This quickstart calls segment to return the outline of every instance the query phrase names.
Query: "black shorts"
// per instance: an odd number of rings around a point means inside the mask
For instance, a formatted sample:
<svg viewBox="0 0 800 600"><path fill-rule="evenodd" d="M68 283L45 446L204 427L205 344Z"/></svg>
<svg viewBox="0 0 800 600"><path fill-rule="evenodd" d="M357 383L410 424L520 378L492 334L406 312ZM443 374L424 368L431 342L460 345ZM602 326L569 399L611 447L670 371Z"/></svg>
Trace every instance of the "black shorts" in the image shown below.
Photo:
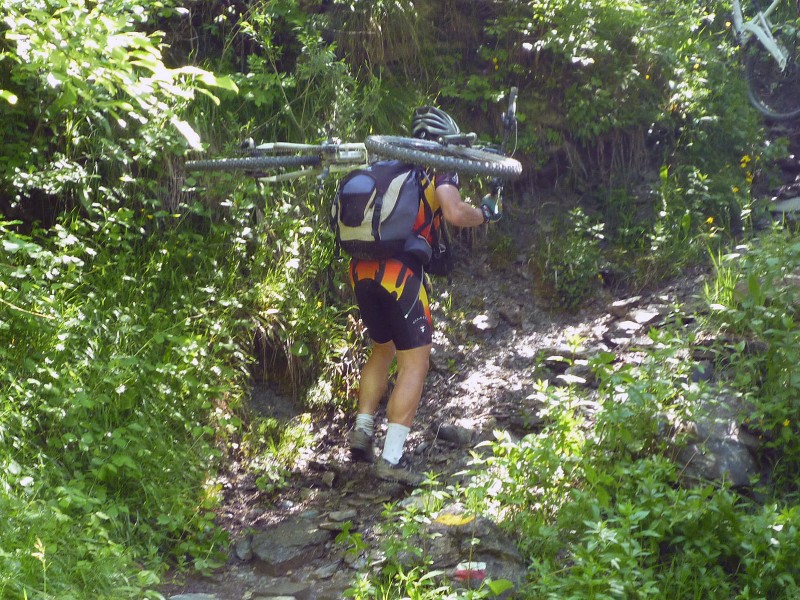
<svg viewBox="0 0 800 600"><path fill-rule="evenodd" d="M405 261L400 259L376 260L359 260L353 259L350 266L351 281L362 318L372 340L377 343L394 342L396 350L408 350L432 344L432 320L427 292L423 283L423 270L411 261Z"/></svg>

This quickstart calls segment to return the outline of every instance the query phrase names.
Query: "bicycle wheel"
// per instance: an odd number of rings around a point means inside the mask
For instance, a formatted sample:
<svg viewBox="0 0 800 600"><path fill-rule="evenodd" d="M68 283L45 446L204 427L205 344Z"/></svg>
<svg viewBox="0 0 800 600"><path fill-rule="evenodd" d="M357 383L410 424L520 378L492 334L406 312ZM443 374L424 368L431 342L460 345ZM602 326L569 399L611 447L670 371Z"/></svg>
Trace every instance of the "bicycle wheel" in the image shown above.
<svg viewBox="0 0 800 600"><path fill-rule="evenodd" d="M769 18L773 24L772 33L778 45L788 53L787 66L782 70L773 56L756 38L752 38L742 49L749 100L758 111L773 120L787 120L800 116L800 24L796 0L783 0Z"/></svg>
<svg viewBox="0 0 800 600"><path fill-rule="evenodd" d="M433 141L395 136L369 136L365 142L367 149L380 156L399 160L409 163L452 172L494 176L513 180L522 174L522 166L517 160L485 150L454 145L445 146Z"/></svg>
<svg viewBox="0 0 800 600"><path fill-rule="evenodd" d="M279 155L277 156L256 156L210 159L203 159L187 161L184 167L190 171L232 171L236 170L253 171L264 171L287 167L293 168L318 166L322 160L316 155L301 156L297 155Z"/></svg>

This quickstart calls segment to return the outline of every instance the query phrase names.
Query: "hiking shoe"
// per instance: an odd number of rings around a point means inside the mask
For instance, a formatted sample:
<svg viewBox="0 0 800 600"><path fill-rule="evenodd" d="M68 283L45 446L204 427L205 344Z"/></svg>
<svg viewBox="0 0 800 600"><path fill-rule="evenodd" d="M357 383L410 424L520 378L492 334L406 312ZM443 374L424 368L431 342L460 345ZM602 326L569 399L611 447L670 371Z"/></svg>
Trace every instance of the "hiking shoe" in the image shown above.
<svg viewBox="0 0 800 600"><path fill-rule="evenodd" d="M425 481L425 477L412 471L401 464L393 465L381 457L374 466L375 475L380 479L400 483L412 487L416 487L420 485Z"/></svg>
<svg viewBox="0 0 800 600"><path fill-rule="evenodd" d="M352 460L371 463L374 461L374 457L372 436L360 429L354 428L350 434L350 451Z"/></svg>

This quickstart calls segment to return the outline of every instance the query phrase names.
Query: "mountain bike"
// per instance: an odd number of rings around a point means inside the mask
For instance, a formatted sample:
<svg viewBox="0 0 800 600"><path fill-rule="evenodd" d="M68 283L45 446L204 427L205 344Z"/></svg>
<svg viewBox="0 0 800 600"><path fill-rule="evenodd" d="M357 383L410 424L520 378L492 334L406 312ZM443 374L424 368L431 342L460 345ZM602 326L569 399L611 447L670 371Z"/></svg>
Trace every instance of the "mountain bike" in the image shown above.
<svg viewBox="0 0 800 600"><path fill-rule="evenodd" d="M733 0L732 24L742 53L749 99L753 106L764 115L775 120L787 120L800 116L800 0L774 0L766 6L767 0Z"/></svg>
<svg viewBox="0 0 800 600"><path fill-rule="evenodd" d="M185 168L190 171L246 171L263 181L272 182L286 181L304 177L315 176L322 180L332 173L352 170L364 166L378 158L396 159L408 163L450 172L492 176L498 181L514 179L521 175L522 167L518 160L506 154L510 137L516 138L517 129L516 108L517 88L511 88L508 107L503 116L503 142L498 146L477 143L478 137L474 132L445 136L436 140L424 140L399 136L370 135L363 143L344 143L333 137L319 144L302 144L282 142L270 142L257 145L251 139L246 141L240 151L242 156L191 160L186 162Z"/></svg>

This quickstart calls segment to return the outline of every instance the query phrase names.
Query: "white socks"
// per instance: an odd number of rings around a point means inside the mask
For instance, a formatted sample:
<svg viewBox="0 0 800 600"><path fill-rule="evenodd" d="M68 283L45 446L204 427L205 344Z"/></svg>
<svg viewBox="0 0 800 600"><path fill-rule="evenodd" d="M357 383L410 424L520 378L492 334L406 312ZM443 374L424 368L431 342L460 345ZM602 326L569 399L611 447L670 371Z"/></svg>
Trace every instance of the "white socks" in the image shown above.
<svg viewBox="0 0 800 600"><path fill-rule="evenodd" d="M382 458L393 465L398 463L403 454L403 447L411 428L395 423L389 423L387 429Z"/></svg>
<svg viewBox="0 0 800 600"><path fill-rule="evenodd" d="M382 456L385 460L394 465L398 463L403 454L403 450L405 442L410 432L410 428L400 424L394 423L389 423L387 427L386 436ZM374 431L374 416L366 413L361 413L356 416L355 424L355 428L360 430L372 436Z"/></svg>
<svg viewBox="0 0 800 600"><path fill-rule="evenodd" d="M371 436L373 435L374 425L374 416L370 414L362 413L356 415L355 428L363 431Z"/></svg>

